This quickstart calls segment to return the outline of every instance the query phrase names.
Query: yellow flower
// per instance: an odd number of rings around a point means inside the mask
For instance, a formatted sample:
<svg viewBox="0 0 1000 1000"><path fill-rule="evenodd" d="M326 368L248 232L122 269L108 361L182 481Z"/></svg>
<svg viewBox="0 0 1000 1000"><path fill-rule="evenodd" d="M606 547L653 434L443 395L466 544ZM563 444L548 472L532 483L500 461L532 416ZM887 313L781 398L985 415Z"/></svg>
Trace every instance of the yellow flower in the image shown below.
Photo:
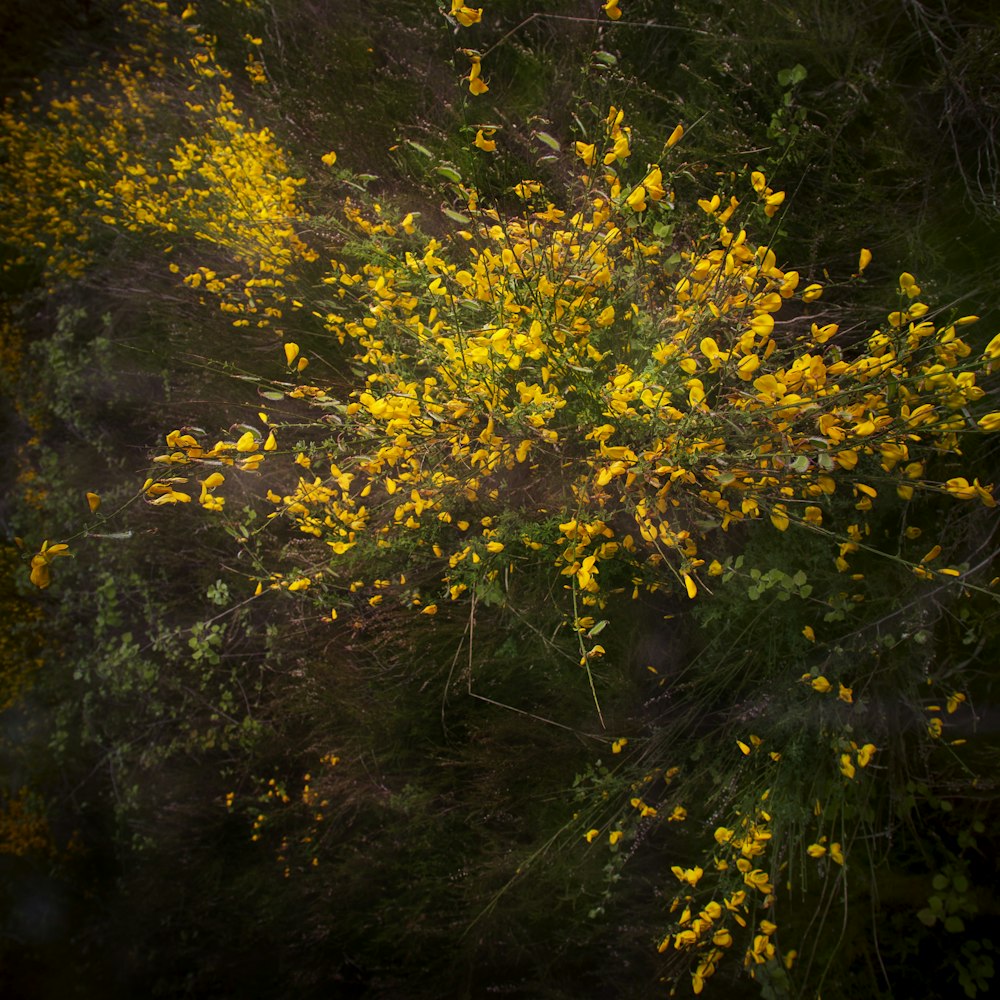
<svg viewBox="0 0 1000 1000"><path fill-rule="evenodd" d="M829 848L830 857L839 865L843 866L845 858L840 844L836 842L830 844L830 850Z"/></svg>
<svg viewBox="0 0 1000 1000"><path fill-rule="evenodd" d="M610 833L609 838L609 842L611 846L614 846L620 842L623 836L623 832L620 830L615 830Z"/></svg>
<svg viewBox="0 0 1000 1000"><path fill-rule="evenodd" d="M469 27L473 24L480 22L482 17L482 8L475 9L465 6L463 0L452 0L451 14L465 27Z"/></svg>
<svg viewBox="0 0 1000 1000"><path fill-rule="evenodd" d="M827 849L823 844L815 843L806 848L806 853L813 858L821 858L827 853Z"/></svg>
<svg viewBox="0 0 1000 1000"><path fill-rule="evenodd" d="M288 342L283 345L287 365L290 367L299 355L299 347L296 343Z"/></svg>
<svg viewBox="0 0 1000 1000"><path fill-rule="evenodd" d="M859 254L858 273L862 273L872 260L872 254L870 250L866 249L862 249Z"/></svg>
<svg viewBox="0 0 1000 1000"><path fill-rule="evenodd" d="M335 151L330 151L321 157L321 162L327 166L332 166L336 163L337 155Z"/></svg>
<svg viewBox="0 0 1000 1000"><path fill-rule="evenodd" d="M642 212L646 210L647 206L645 199L646 197L646 190L642 185L638 185L626 199L626 203L633 211Z"/></svg>
<svg viewBox="0 0 1000 1000"><path fill-rule="evenodd" d="M258 443L256 437L253 432L248 430L239 438L236 444L236 451L242 453L246 453L256 451L258 447Z"/></svg>
<svg viewBox="0 0 1000 1000"><path fill-rule="evenodd" d="M654 201L658 201L664 198L666 194L663 184L662 172L659 166L654 165L649 171L643 180L642 184L650 198Z"/></svg>
<svg viewBox="0 0 1000 1000"><path fill-rule="evenodd" d="M596 145L592 143L588 144L579 141L575 143L576 155L580 157L587 166L593 166L596 162L597 154Z"/></svg>
<svg viewBox="0 0 1000 1000"><path fill-rule="evenodd" d="M849 754L847 753L840 754L840 770L843 775L852 780L856 774L856 770Z"/></svg>
<svg viewBox="0 0 1000 1000"><path fill-rule="evenodd" d="M430 604L421 609L421 614L428 615L433 615L437 613L438 608L436 604Z"/></svg>
<svg viewBox="0 0 1000 1000"><path fill-rule="evenodd" d="M488 129L489 137L487 137L483 129L478 129L475 137L474 144L476 147L486 152L494 152L496 149L496 141L491 138L495 133L495 129Z"/></svg>
<svg viewBox="0 0 1000 1000"><path fill-rule="evenodd" d="M101 498L98 494L91 492L87 492L86 497L91 513L96 513L100 507L101 503Z"/></svg>
<svg viewBox="0 0 1000 1000"><path fill-rule="evenodd" d="M765 215L770 218L774 216L787 195L783 190L779 192L773 192L767 195L765 201Z"/></svg>
<svg viewBox="0 0 1000 1000"><path fill-rule="evenodd" d="M904 272L900 275L899 282L900 292L906 294L908 298L913 298L920 294L921 290L913 275L908 272Z"/></svg>
<svg viewBox="0 0 1000 1000"><path fill-rule="evenodd" d="M684 134L684 128L682 124L677 124L666 142L666 147L670 148L680 141Z"/></svg>
<svg viewBox="0 0 1000 1000"><path fill-rule="evenodd" d="M860 767L866 767L878 749L874 744L867 743L857 750L857 759Z"/></svg>
<svg viewBox="0 0 1000 1000"><path fill-rule="evenodd" d="M584 834L584 839L589 843L593 842L594 839L599 835L600 831L595 828L591 828L588 832Z"/></svg>
<svg viewBox="0 0 1000 1000"><path fill-rule="evenodd" d="M696 886L698 882L704 874L704 870L700 867L696 867L692 869L684 869L679 866L672 866L671 871L680 881L685 883L692 887Z"/></svg>
<svg viewBox="0 0 1000 1000"><path fill-rule="evenodd" d="M802 632L803 636L810 642L815 642L816 640L814 629L811 626L807 625L803 627Z"/></svg>
<svg viewBox="0 0 1000 1000"><path fill-rule="evenodd" d="M487 92L489 88L485 81L481 77L481 56L475 55L470 57L472 63L470 71L466 78L469 82L469 90L472 95L477 96Z"/></svg>
<svg viewBox="0 0 1000 1000"><path fill-rule="evenodd" d="M54 558L69 556L69 546L61 542L50 546L47 540L42 543L40 551L32 558L29 578L32 584L41 589L48 587L51 582L49 566Z"/></svg>
<svg viewBox="0 0 1000 1000"><path fill-rule="evenodd" d="M810 680L811 687L819 693L827 693L832 689L832 685L829 680L822 675Z"/></svg>
<svg viewBox="0 0 1000 1000"><path fill-rule="evenodd" d="M620 0L610 0L602 5L602 8L610 19L617 20L621 18L622 13L619 9L619 4Z"/></svg>

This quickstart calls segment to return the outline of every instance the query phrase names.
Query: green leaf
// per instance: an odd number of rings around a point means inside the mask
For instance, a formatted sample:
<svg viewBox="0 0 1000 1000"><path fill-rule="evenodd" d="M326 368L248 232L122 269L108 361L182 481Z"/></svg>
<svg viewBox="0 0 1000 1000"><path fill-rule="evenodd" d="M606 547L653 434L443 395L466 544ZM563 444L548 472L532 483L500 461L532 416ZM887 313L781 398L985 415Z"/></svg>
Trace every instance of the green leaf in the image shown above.
<svg viewBox="0 0 1000 1000"><path fill-rule="evenodd" d="M427 148L419 143L411 140L407 140L407 145L408 145L422 155L429 159L433 159L434 154Z"/></svg>
<svg viewBox="0 0 1000 1000"><path fill-rule="evenodd" d="M548 133L543 131L538 131L534 133L536 137L551 149L556 152L561 152L561 145L558 140Z"/></svg>
<svg viewBox="0 0 1000 1000"><path fill-rule="evenodd" d="M456 183L461 183L462 179L461 175L455 166L449 163L445 163L438 165L435 169L435 171L447 179Z"/></svg>
<svg viewBox="0 0 1000 1000"><path fill-rule="evenodd" d="M801 64L797 64L793 67L784 69L778 72L777 77L780 86L785 88L797 85L806 79L807 75L807 70Z"/></svg>
<svg viewBox="0 0 1000 1000"><path fill-rule="evenodd" d="M618 61L616 56L609 52L603 50L594 53L595 60L608 66L612 66L616 65Z"/></svg>
<svg viewBox="0 0 1000 1000"><path fill-rule="evenodd" d="M461 224L466 225L471 224L471 220L469 217L445 207L442 207L442 212L450 219Z"/></svg>

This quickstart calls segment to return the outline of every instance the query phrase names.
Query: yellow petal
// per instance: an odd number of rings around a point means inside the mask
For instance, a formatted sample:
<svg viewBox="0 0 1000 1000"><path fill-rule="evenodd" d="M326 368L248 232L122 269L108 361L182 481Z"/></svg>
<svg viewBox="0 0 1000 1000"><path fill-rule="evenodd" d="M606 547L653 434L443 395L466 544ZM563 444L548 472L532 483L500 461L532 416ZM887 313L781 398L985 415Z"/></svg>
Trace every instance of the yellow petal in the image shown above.
<svg viewBox="0 0 1000 1000"><path fill-rule="evenodd" d="M251 452L257 450L258 444L255 435L250 431L246 431L238 440L236 446L236 450L242 453Z"/></svg>
<svg viewBox="0 0 1000 1000"><path fill-rule="evenodd" d="M684 134L684 128L682 124L678 124L672 132L666 143L666 147L670 148L680 141Z"/></svg>
<svg viewBox="0 0 1000 1000"><path fill-rule="evenodd" d="M86 497L91 513L96 513L101 505L101 499L98 494L91 492L87 492Z"/></svg>
<svg viewBox="0 0 1000 1000"><path fill-rule="evenodd" d="M575 145L576 154L582 159L587 166L593 166L596 161L596 148L595 144L590 144L578 141Z"/></svg>
<svg viewBox="0 0 1000 1000"><path fill-rule="evenodd" d="M296 343L288 342L283 345L287 365L291 366L299 354L300 349Z"/></svg>

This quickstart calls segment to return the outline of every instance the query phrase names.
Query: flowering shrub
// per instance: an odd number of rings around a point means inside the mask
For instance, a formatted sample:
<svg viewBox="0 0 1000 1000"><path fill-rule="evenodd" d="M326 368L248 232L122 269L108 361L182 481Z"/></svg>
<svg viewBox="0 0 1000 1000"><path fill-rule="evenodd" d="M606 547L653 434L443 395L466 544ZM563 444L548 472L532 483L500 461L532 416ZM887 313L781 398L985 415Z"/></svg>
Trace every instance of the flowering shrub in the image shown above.
<svg viewBox="0 0 1000 1000"><path fill-rule="evenodd" d="M814 281L780 259L770 234L787 198L759 168L728 176L702 199L678 197L688 175L681 124L650 146L616 104L565 139L537 132L565 183L528 176L491 198L451 163L439 165L452 205L433 222L376 199L325 149L301 169L333 176L347 194L321 205L272 132L246 113L193 4L174 17L166 4L132 3L122 9L149 39L118 66L108 66L27 112L7 106L0 135L0 206L7 273L33 272L50 289L91 276L107 246L131 246L174 300L227 327L257 415L221 430L171 426L137 495L151 508L190 505L231 534L249 601L289 596L315 620L361 630L375 608L414 629L466 618L471 682L475 618L490 606L527 610L541 592L561 623L548 644L573 662L593 704L595 740L617 758L614 782L597 782L570 825L593 850L608 848L620 862L656 829L680 862L665 867L664 976L702 991L730 952L760 982L787 991L798 951L816 954L787 891L814 892L821 925L842 873L891 810L876 783L913 749L871 705L900 692L917 704L917 677L888 653L867 676L858 666L873 622L860 618L867 580L909 579L941 607L947 594L993 601L983 563L973 564L949 538L911 522L944 505L995 507L994 488L963 455L966 443L1000 428L985 386L1000 355L1000 336L976 339L976 316L932 307L914 274L902 272L877 323L849 327L843 304L874 258L862 247L850 279ZM796 607L792 667L715 652L681 669L676 720L652 724L633 742L608 728L605 697L624 668L630 605L669 615L691 606L705 623L739 620L759 600ZM236 791L225 793L226 813L253 813L252 843L281 828L278 862L291 874L288 825L271 819L292 799L274 777L266 790L234 811ZM325 838L337 757L326 743L316 790L306 769L300 806L310 843ZM917 731L922 754L961 745L943 727L967 698L957 669ZM34 543L28 577L38 589L59 581L57 558L75 554L76 538ZM474 100L488 93L488 51L462 49L469 63L455 86ZM503 156L505 129L475 124L468 157ZM193 657L218 664L221 628L192 630ZM248 82L267 87L262 40L248 33ZM484 11L454 0L446 14L462 29L480 30ZM763 646L773 624L756 612L739 639ZM724 736L730 758L704 765L705 747ZM615 0L599 6L612 23L628 15ZM800 988L822 983L810 957ZM797 914L783 945L782 906ZM657 689L674 680L645 663ZM28 178L14 211L12 178ZM88 493L90 512L104 524L98 495ZM827 623L846 633L827 642ZM313 845L307 868L322 867Z"/></svg>

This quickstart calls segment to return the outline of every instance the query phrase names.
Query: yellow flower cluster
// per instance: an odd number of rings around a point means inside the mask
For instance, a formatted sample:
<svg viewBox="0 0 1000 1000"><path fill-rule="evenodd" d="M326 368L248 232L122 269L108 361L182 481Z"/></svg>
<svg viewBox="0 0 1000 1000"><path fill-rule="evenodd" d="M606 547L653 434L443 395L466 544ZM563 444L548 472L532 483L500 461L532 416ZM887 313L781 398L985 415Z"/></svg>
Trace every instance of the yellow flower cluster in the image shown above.
<svg viewBox="0 0 1000 1000"><path fill-rule="evenodd" d="M697 962L692 972L693 993L701 993L707 980L716 972L719 964L734 943L733 925L746 930L752 907L759 905L768 908L773 904L774 892L770 874L760 866L772 838L771 815L761 807L751 816L741 816L734 827L718 826L713 835L717 850L714 860L715 878L727 879L731 887L705 904L695 902L692 894L675 897L670 912L682 910L672 929L658 946L661 953L671 950L696 956ZM772 939L778 926L766 918L758 923L759 933L754 934L744 956L744 965L760 964L776 957L777 951ZM678 881L694 891L705 876L704 868L685 869L674 865L671 870ZM732 889L730 876L734 871L742 880L742 888Z"/></svg>
<svg viewBox="0 0 1000 1000"><path fill-rule="evenodd" d="M623 181L632 136L621 109L610 108L601 143L577 143L576 152L588 168L603 159L602 184L586 172L579 206L558 208L537 181L522 180L523 215L503 217L464 185L470 229L419 242L412 214L393 222L377 202L367 210L346 201L346 221L379 249L357 267L334 260L322 281L330 296L311 314L339 343L353 343L364 384L342 399L331 385L301 383L284 390L291 398L306 399L344 424L335 441L296 461L324 473L272 497L275 512L328 545L331 557L344 556L359 545L389 550L401 539L441 565L442 594L457 599L480 574L489 579L545 551L582 605L603 608L613 592L680 588L692 599L703 589L701 548L714 530L765 518L781 532L793 524L830 536L841 572L867 543L866 515L887 485L905 500L922 488L993 505L992 488L957 477L942 485L926 480L925 453L957 451L960 435L974 427L967 409L981 398L976 360L958 332L976 317L935 325L911 275L900 276L901 308L849 352L838 346L837 324L795 320L796 337L781 332L777 317L790 302L806 309L821 293L731 223L744 206L732 196L723 212L711 205L715 238L681 254L681 264L665 271L661 240L632 220L637 209L652 215L673 198L661 164L647 166L635 185ZM203 267L184 282L222 295L224 309L248 288ZM237 445L240 469L255 470L274 443L273 431L262 449L249 431ZM222 445L206 451L182 447L157 461L221 461ZM832 524L832 501L846 494L859 514L850 525ZM781 203L758 171L749 185L766 212ZM291 341L283 346L287 365L301 373L308 361ZM517 529L493 520L501 506L519 512ZM269 176L282 209L285 180ZM153 498L162 503L185 502L176 490ZM212 173L212 188L228 184L223 174ZM275 275L289 263L278 254Z"/></svg>
<svg viewBox="0 0 1000 1000"><path fill-rule="evenodd" d="M297 198L303 180L292 177L269 128L258 128L238 107L226 82L231 74L216 61L215 39L192 24L180 24L164 5L144 1L123 7L134 27L144 26L149 44L136 46L119 64L103 64L70 85L69 94L47 99L42 85L6 105L0 117L0 238L16 249L4 268L39 267L50 281L79 277L91 266L103 244L115 233L128 233L158 240L174 274L180 274L188 287L215 296L234 326L268 328L299 304L286 290L290 265L316 259L292 225L303 217ZM169 30L186 35L185 56L162 57L158 45ZM226 267L192 266L185 261L208 254ZM164 120L176 122L175 131L160 132ZM165 85L179 77L185 86Z"/></svg>

